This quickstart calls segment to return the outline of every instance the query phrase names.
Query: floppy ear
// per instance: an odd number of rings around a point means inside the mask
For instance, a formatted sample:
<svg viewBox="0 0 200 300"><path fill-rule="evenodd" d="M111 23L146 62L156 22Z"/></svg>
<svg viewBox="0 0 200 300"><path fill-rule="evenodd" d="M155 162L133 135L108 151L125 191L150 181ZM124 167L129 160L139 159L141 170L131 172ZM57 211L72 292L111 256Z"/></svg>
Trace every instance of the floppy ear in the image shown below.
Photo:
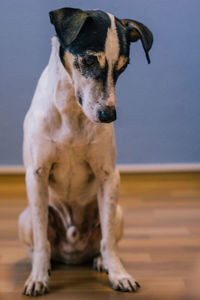
<svg viewBox="0 0 200 300"><path fill-rule="evenodd" d="M133 20L127 19L121 19L122 24L125 26L128 31L129 37L131 42L135 42L139 39L141 40L143 48L145 52L148 63L150 63L149 50L151 49L153 41L153 36L150 30L144 25L143 24Z"/></svg>
<svg viewBox="0 0 200 300"><path fill-rule="evenodd" d="M61 41L63 42L65 46L68 46L75 40L79 33L88 16L85 12L79 9L69 8L63 8L61 9L60 9L49 12L50 20L51 22L55 27L56 32Z"/></svg>

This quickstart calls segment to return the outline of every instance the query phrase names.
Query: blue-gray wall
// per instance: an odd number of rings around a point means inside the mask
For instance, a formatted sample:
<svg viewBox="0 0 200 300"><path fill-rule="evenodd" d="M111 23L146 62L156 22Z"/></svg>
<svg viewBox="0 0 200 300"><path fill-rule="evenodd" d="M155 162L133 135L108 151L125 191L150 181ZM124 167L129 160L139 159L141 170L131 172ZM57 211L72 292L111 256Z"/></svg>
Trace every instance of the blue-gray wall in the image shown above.
<svg viewBox="0 0 200 300"><path fill-rule="evenodd" d="M132 18L142 22L154 32L154 44L150 53L152 64L147 65L140 41L131 47L131 63L126 72L122 75L117 87L118 105L118 119L116 123L116 134L119 163L161 163L200 162L200 16L200 0L113 0L89 0L85 1L77 0L44 0L40 1L32 0L0 0L0 7L1 16L0 21L0 165L11 164L21 164L22 126L24 116L29 106L39 76L42 70L47 63L50 52L50 38L54 33L54 29L49 21L48 12L53 9L69 6L87 9L98 8L112 13L121 18Z"/></svg>

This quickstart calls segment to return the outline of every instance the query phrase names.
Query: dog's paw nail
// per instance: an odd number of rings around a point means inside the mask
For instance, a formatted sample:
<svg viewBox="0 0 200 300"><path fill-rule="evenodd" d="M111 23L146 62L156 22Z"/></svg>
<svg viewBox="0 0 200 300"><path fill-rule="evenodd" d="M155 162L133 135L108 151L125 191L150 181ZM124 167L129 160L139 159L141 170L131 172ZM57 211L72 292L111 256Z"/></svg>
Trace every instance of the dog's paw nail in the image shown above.
<svg viewBox="0 0 200 300"><path fill-rule="evenodd" d="M135 289L134 287L130 280L128 280L129 285L134 293L136 291L136 287Z"/></svg>
<svg viewBox="0 0 200 300"><path fill-rule="evenodd" d="M106 271L103 261L102 257L101 256L97 256L99 257L94 258L93 265L93 269L94 269L99 272L103 272Z"/></svg>
<svg viewBox="0 0 200 300"><path fill-rule="evenodd" d="M139 283L135 281L135 285L136 284L139 289L140 287Z"/></svg>
<svg viewBox="0 0 200 300"><path fill-rule="evenodd" d="M49 288L48 288L47 284L40 281L31 281L25 285L24 289L23 294L27 296L33 296L35 297L40 295L44 295L44 294L49 292Z"/></svg>
<svg viewBox="0 0 200 300"><path fill-rule="evenodd" d="M124 277L126 278L116 279L118 278L114 279L114 277L111 281L113 285L113 288L116 290L124 292L136 292L136 291L139 286L139 284L137 284L134 280L129 277Z"/></svg>
<svg viewBox="0 0 200 300"><path fill-rule="evenodd" d="M35 297L39 295L39 292L38 291L34 291L33 296L35 296Z"/></svg>
<svg viewBox="0 0 200 300"><path fill-rule="evenodd" d="M25 286L22 292L23 295L26 295L26 286Z"/></svg>

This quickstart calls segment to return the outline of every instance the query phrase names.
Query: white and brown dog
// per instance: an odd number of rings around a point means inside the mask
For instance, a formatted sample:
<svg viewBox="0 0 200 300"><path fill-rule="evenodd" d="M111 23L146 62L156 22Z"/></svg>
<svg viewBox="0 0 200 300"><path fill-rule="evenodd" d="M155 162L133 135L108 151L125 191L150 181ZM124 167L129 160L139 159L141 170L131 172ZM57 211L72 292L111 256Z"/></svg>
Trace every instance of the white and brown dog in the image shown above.
<svg viewBox="0 0 200 300"><path fill-rule="evenodd" d="M148 54L153 40L151 32L141 23L127 19L118 19L112 15L101 11L83 11L79 9L65 8L50 12L51 23L55 26L57 37L52 37L52 50L49 62L42 74L38 83L32 103L24 122L24 160L26 171L26 182L29 205L22 213L19 218L19 231L21 240L27 245L32 259L32 271L25 284L24 294L31 296L41 295L48 291L50 271L50 259L70 264L79 264L94 258L94 266L98 271L106 270L114 289L131 292L136 290L140 285L124 269L117 252L117 243L122 235L122 225L123 221L121 209L117 203L120 180L119 173L115 166L115 142L112 121L116 120L116 108L115 85L118 78L128 65L130 43L141 40L148 62L150 62Z"/></svg>

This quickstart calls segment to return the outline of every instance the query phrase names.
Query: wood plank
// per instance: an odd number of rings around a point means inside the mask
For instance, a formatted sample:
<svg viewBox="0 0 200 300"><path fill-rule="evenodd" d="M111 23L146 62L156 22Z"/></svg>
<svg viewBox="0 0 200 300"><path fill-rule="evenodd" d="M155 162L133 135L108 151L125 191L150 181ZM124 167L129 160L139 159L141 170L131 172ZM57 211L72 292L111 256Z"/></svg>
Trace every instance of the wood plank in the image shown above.
<svg viewBox="0 0 200 300"><path fill-rule="evenodd" d="M125 222L124 237L119 246L119 253L127 269L141 284L142 288L134 295L127 293L120 293L112 290L106 274L98 274L89 266L76 266L54 265L51 280L51 293L39 299L68 299L72 300L89 299L114 299L159 300L179 300L186 295L187 300L200 299L199 283L200 271L193 271L200 260L200 173L177 173L157 174L124 174L121 178L120 205L121 203L125 216ZM27 256L25 246L20 244L18 237L17 220L20 213L27 205L24 175L15 176L7 175L0 175L0 300L26 299L21 294L24 282L30 271L30 262ZM190 295L186 294L189 289Z"/></svg>

